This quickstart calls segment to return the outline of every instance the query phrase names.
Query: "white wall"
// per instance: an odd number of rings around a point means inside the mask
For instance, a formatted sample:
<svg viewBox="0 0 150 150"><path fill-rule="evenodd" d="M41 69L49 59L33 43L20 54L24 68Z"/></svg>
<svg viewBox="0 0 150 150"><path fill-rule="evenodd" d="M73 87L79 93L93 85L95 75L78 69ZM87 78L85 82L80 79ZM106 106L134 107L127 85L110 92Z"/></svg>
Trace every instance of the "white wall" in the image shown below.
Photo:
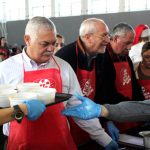
<svg viewBox="0 0 150 150"><path fill-rule="evenodd" d="M107 24L110 29L111 30L115 24L119 23L120 22L126 22L130 24L134 27L138 24L145 23L143 24L148 24L150 27L150 11L140 11L138 12L125 12L121 13L105 14L92 15L86 16L88 15L69 17L51 18L52 21L56 24L57 30L60 34L64 35L65 38L67 43L73 42L78 37L79 27L82 21L87 18L92 17L97 17L103 19ZM17 43L18 44L24 44L24 43L23 39L25 26L27 22L27 20L23 21L17 21L9 22L7 23L8 41L11 44Z"/></svg>

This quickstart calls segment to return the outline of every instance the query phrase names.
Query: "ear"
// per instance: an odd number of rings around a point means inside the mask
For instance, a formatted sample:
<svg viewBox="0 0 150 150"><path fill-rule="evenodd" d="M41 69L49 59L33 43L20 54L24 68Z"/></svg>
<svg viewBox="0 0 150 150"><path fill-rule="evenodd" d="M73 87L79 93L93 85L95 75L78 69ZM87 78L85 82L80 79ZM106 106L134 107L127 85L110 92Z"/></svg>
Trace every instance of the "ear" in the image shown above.
<svg viewBox="0 0 150 150"><path fill-rule="evenodd" d="M92 44L92 38L91 34L86 34L85 37L86 42L90 44L91 42Z"/></svg>
<svg viewBox="0 0 150 150"><path fill-rule="evenodd" d="M27 46L30 46L30 36L29 35L25 35L24 38L24 40Z"/></svg>

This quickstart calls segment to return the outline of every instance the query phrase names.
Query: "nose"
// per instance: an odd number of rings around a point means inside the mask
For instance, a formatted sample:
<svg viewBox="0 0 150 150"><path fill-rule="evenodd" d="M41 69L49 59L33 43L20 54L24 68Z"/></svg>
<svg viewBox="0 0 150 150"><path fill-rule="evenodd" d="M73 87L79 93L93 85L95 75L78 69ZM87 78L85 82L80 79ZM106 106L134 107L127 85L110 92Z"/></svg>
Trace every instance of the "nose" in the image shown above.
<svg viewBox="0 0 150 150"><path fill-rule="evenodd" d="M61 49L61 46L58 46L57 48L58 50Z"/></svg>
<svg viewBox="0 0 150 150"><path fill-rule="evenodd" d="M47 47L47 51L53 51L54 49L54 45L53 44L49 44Z"/></svg>
<svg viewBox="0 0 150 150"><path fill-rule="evenodd" d="M110 36L108 36L110 35L106 36L105 41L108 43L110 43Z"/></svg>

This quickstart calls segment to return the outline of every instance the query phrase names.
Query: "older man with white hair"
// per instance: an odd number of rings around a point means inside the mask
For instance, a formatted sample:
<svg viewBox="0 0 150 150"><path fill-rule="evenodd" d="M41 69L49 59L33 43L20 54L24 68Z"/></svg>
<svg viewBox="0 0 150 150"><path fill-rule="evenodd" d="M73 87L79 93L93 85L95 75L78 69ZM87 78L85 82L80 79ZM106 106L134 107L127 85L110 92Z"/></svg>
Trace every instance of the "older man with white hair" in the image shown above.
<svg viewBox="0 0 150 150"><path fill-rule="evenodd" d="M107 66L104 65L104 61L105 55L104 55L107 44L110 42L109 31L108 27L104 21L98 18L88 18L81 23L79 31L79 35L78 39L74 42L67 45L57 52L56 55L68 62L71 65L77 76L83 93L85 96L90 98L95 101L96 99L98 102L105 101L106 99L105 95L110 95L109 92L108 88L110 83L107 83L107 81L110 77L112 71L106 68L112 68L111 59L107 59ZM72 119L69 118L71 128L71 132L74 139L77 145L82 145L80 144L86 143L88 148L88 143L89 139L85 132L84 132L74 123ZM115 86L111 86L112 90Z"/></svg>
<svg viewBox="0 0 150 150"><path fill-rule="evenodd" d="M47 18L43 17L35 17L28 21L25 31L25 35L24 38L26 45L22 53L14 56L8 59L0 64L0 84L8 83L6 84L12 83L16 84L22 82L33 82L50 81L50 87L56 88L57 92L61 92L66 93L73 94L76 92L82 94L78 81L74 72L68 63L61 59L53 55L56 38L56 28L53 22ZM58 104L53 106L47 107L46 111L42 115L40 118L33 122L24 117L20 125L14 121L10 123L10 128L8 141L7 150L42 150L77 150L76 146L71 136L66 116L61 115L61 111L65 108L63 103ZM92 138L100 144L105 147L115 144L112 140L104 131L99 123L99 120L97 118L86 121L75 119L75 120L80 126L82 128L88 132ZM72 106L76 105L80 103L74 96L68 102L68 106Z"/></svg>

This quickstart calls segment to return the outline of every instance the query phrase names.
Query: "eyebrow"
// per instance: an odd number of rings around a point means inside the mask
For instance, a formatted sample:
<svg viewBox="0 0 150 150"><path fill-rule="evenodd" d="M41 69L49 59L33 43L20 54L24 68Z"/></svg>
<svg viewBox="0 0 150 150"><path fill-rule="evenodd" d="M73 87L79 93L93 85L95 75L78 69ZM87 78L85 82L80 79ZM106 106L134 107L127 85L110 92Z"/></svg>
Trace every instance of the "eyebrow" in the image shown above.
<svg viewBox="0 0 150 150"><path fill-rule="evenodd" d="M56 43L56 39L55 41L49 41L51 42L46 41L42 41L39 43L44 44L49 44Z"/></svg>

